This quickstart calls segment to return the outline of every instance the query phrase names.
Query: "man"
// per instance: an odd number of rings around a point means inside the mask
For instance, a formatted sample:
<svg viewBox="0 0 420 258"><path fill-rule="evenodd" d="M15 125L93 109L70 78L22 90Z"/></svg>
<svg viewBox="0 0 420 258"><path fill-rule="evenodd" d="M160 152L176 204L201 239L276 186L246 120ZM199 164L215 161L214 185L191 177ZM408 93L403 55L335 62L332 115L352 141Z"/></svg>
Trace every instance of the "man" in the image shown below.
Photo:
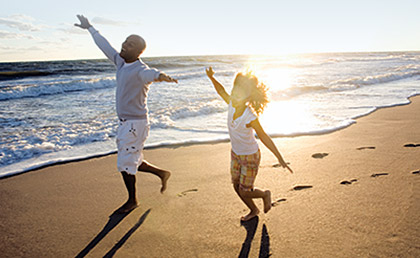
<svg viewBox="0 0 420 258"><path fill-rule="evenodd" d="M143 38L137 35L130 35L123 43L119 54L109 43L89 22L87 18L81 15L76 15L81 23L74 25L90 32L96 44L103 52L115 65L117 69L116 78L117 83L116 96L116 108L118 117L120 121L117 134L118 157L117 164L118 169L122 174L123 179L128 192L128 201L121 206L117 211L119 213L125 213L130 211L137 207L138 203L136 195L136 178L135 176L137 171L152 173L160 178L162 183L161 194L166 190L167 182L170 176L170 172L159 168L143 160L143 151L144 143L148 135L150 127L148 120L147 97L148 90L151 83L164 81L177 83L177 80L155 69L149 68L139 57L145 49L146 44Z"/></svg>

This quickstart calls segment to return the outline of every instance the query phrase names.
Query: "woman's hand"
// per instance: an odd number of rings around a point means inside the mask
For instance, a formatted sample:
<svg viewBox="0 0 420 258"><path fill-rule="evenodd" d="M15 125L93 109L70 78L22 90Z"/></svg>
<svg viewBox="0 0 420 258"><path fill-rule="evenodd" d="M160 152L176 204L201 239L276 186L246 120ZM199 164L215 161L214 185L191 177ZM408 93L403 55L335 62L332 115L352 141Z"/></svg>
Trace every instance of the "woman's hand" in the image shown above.
<svg viewBox="0 0 420 258"><path fill-rule="evenodd" d="M209 78L212 78L215 73L212 68L211 65L210 67L206 69L206 73Z"/></svg>
<svg viewBox="0 0 420 258"><path fill-rule="evenodd" d="M282 160L279 160L279 164L284 168L288 169L290 172L291 173L293 173L293 170L291 169L287 163Z"/></svg>

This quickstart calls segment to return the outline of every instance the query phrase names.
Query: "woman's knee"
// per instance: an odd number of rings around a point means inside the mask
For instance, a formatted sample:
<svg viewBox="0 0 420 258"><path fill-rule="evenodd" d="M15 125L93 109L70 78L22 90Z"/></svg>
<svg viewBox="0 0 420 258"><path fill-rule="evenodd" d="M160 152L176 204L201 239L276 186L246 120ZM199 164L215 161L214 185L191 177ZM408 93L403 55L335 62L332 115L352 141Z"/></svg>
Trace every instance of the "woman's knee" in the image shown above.
<svg viewBox="0 0 420 258"><path fill-rule="evenodd" d="M251 192L241 189L243 188L239 187L239 193L241 196L246 198L249 197L249 193Z"/></svg>
<svg viewBox="0 0 420 258"><path fill-rule="evenodd" d="M233 182L232 184L235 191L239 193L239 182Z"/></svg>

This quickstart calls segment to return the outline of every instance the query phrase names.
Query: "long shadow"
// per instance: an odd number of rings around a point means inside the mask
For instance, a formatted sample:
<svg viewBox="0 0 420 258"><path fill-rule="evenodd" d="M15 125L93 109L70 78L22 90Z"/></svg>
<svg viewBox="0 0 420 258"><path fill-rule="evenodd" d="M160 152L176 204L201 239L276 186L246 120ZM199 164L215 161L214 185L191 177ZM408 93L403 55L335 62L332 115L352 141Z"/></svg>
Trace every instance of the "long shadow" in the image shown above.
<svg viewBox="0 0 420 258"><path fill-rule="evenodd" d="M109 216L109 219L107 223L98 235L81 251L79 253L76 257L77 258L81 258L86 256L103 238L113 229L128 215L131 211L130 212L119 214L115 212Z"/></svg>
<svg viewBox="0 0 420 258"><path fill-rule="evenodd" d="M270 250L270 238L267 229L266 224L263 224L263 226L261 238L260 250L259 254L259 258L265 258L270 256L271 255Z"/></svg>
<svg viewBox="0 0 420 258"><path fill-rule="evenodd" d="M149 213L150 213L151 209L149 209L141 216L136 224L124 235L118 243L114 245L114 246L104 257L106 258L113 257L117 251L121 248L128 239L141 225L145 220Z"/></svg>
<svg viewBox="0 0 420 258"><path fill-rule="evenodd" d="M255 235L256 231L259 221L259 217L257 216L247 221L241 221L241 226L242 226L246 229L247 233L246 237L242 245L242 247L240 251L239 258L247 258L249 255L251 244Z"/></svg>
<svg viewBox="0 0 420 258"><path fill-rule="evenodd" d="M248 258L251 247L252 242L254 238L258 225L259 221L259 217L257 215L256 217L248 221L241 221L241 225L246 229L247 233L246 237L242 245L242 247L240 251L239 258ZM267 228L265 224L263 224L260 247L259 256L261 258L266 258L270 256L271 255L270 250L270 240Z"/></svg>

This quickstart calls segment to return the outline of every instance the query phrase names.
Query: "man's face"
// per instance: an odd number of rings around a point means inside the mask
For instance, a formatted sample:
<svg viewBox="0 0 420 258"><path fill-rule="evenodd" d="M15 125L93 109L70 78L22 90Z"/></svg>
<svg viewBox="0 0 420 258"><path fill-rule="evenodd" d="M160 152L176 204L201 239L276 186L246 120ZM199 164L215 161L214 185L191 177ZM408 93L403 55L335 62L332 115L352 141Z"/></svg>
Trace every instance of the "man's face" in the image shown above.
<svg viewBox="0 0 420 258"><path fill-rule="evenodd" d="M122 43L122 47L121 49L120 56L126 60L127 61L131 61L137 59L143 49L144 48L140 38L138 36L132 35L131 35Z"/></svg>

